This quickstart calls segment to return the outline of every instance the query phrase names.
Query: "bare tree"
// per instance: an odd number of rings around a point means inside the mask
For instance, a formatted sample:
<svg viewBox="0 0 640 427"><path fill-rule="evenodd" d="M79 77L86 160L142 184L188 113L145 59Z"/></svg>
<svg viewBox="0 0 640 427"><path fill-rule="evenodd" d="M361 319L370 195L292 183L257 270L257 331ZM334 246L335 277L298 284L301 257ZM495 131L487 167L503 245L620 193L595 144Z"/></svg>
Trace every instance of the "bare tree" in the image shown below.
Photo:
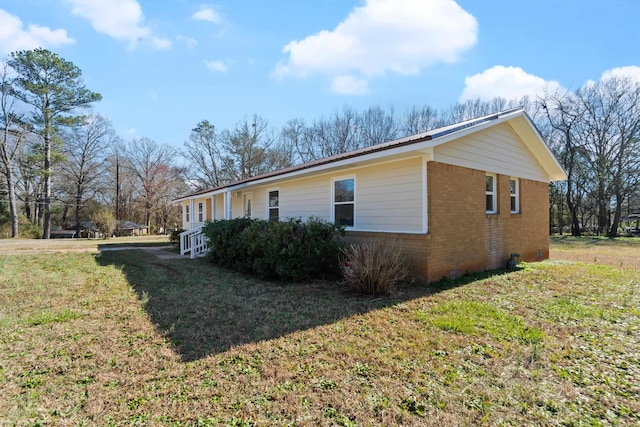
<svg viewBox="0 0 640 427"><path fill-rule="evenodd" d="M578 108L572 93L555 91L551 93L545 93L541 100L542 107L546 114L547 122L551 129L548 133L548 141L559 159L567 174L565 200L570 216L571 234L578 237L581 233L581 227L580 220L578 215L585 193L583 184L585 180L583 164L584 160L584 151L580 149L577 132L581 119L581 112Z"/></svg>
<svg viewBox="0 0 640 427"><path fill-rule="evenodd" d="M309 148L308 153L309 160L313 160L332 156L360 148L359 129L359 118L357 113L350 107L345 106L340 110L335 110L330 118L323 118L313 121L312 125L307 129L303 136L305 140L305 146Z"/></svg>
<svg viewBox="0 0 640 427"><path fill-rule="evenodd" d="M640 85L627 78L612 77L591 85L587 85L577 91L576 96L579 107L583 112L581 130L580 134L590 167L593 172L594 187L597 210L597 230L599 234L606 233L612 237L616 236L624 202L634 188L640 173L638 151L640 147Z"/></svg>
<svg viewBox="0 0 640 427"><path fill-rule="evenodd" d="M19 236L19 228L18 211L16 195L16 163L29 128L24 118L18 111L16 104L16 99L13 95L13 88L9 73L8 65L4 62L0 71L0 172L4 177L4 183L6 187L10 220L11 224L11 236L15 238Z"/></svg>
<svg viewBox="0 0 640 427"><path fill-rule="evenodd" d="M369 146L379 144L396 139L399 132L399 128L392 109L385 111L380 106L375 106L369 108L362 113L359 118L360 146Z"/></svg>
<svg viewBox="0 0 640 427"><path fill-rule="evenodd" d="M309 161L314 158L313 154L314 150L312 138L306 138L306 133L308 133L308 129L304 120L299 118L288 120L281 130L279 137L280 143L290 151L289 158L291 164L304 163Z"/></svg>
<svg viewBox="0 0 640 427"><path fill-rule="evenodd" d="M151 226L151 216L156 213L160 203L173 189L178 183L182 182L183 171L174 164L177 154L173 148L167 145L159 144L148 138L133 139L124 149L123 163L134 179L138 205L143 213L144 221L147 226Z"/></svg>
<svg viewBox="0 0 640 427"><path fill-rule="evenodd" d="M638 83L625 78L611 78L587 85L573 92L546 94L542 100L546 113L547 122L553 131L549 136L551 144L567 172L568 178L566 185L566 203L570 214L572 234L579 235L585 226L592 226L598 234L616 236L624 203L634 191L640 174L640 91ZM592 217L596 223L591 224Z"/></svg>
<svg viewBox="0 0 640 427"><path fill-rule="evenodd" d="M115 135L109 121L103 115L94 114L85 117L82 122L76 125L64 135L65 139L64 152L66 159L61 164L62 175L66 182L71 196L77 234L79 237L81 230L82 214L86 201L105 191L105 173L107 165L104 160L108 153L108 148Z"/></svg>
<svg viewBox="0 0 640 427"><path fill-rule="evenodd" d="M437 110L429 106L426 105L421 107L414 106L405 114L399 131L402 136L409 136L424 132L442 126L444 122Z"/></svg>

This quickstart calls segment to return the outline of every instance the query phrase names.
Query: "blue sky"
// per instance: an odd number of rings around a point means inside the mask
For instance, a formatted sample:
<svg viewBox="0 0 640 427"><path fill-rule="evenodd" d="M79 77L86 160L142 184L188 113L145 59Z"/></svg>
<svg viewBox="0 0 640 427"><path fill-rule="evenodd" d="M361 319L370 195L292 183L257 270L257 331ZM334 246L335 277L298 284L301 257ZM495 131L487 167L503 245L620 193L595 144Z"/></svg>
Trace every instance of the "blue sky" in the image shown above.
<svg viewBox="0 0 640 427"><path fill-rule="evenodd" d="M230 129L246 115L257 114L265 118L276 132L288 119L301 118L309 121L325 116L346 105L361 110L373 105L392 107L399 116L413 106L429 105L440 109L465 98L517 97L542 91L544 87L574 89L610 74L625 74L640 79L640 28L636 22L640 14L640 0L539 0L533 1L493 0L225 0L210 2L183 0L0 0L0 54L38 47L50 49L81 68L87 88L102 94L103 99L94 109L110 118L117 133L125 140L142 136L180 148L198 122L206 118L220 129Z"/></svg>

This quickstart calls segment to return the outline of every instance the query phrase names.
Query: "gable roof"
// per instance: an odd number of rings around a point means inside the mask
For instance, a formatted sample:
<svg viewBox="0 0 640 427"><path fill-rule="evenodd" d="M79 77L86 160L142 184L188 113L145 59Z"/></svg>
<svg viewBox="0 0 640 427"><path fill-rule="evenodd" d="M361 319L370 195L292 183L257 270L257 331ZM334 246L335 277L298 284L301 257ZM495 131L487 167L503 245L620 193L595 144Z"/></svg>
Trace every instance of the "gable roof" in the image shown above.
<svg viewBox="0 0 640 427"><path fill-rule="evenodd" d="M508 122L547 174L552 182L567 179L565 172L540 134L530 118L522 108L515 108L431 130L391 141L328 157L270 172L218 187L191 193L175 200L179 202L201 195L210 195L228 191L238 190L249 185L269 183L279 180L308 174L329 169L352 165L362 162L386 158L391 158L412 152L420 152L427 153L432 152L433 148L451 141L502 123Z"/></svg>

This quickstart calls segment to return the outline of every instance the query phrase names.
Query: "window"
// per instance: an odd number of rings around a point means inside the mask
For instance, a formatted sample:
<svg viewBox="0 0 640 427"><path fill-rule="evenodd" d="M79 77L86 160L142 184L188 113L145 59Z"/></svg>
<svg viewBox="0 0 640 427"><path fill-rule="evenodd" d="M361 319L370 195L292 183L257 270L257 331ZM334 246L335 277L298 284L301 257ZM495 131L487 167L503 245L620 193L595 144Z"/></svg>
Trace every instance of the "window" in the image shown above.
<svg viewBox="0 0 640 427"><path fill-rule="evenodd" d="M204 222L204 207L202 202L198 203L198 222Z"/></svg>
<svg viewBox="0 0 640 427"><path fill-rule="evenodd" d="M189 205L185 205L185 218L186 222L190 222L190 207Z"/></svg>
<svg viewBox="0 0 640 427"><path fill-rule="evenodd" d="M510 209L511 213L520 213L519 196L519 179L511 177L510 180Z"/></svg>
<svg viewBox="0 0 640 427"><path fill-rule="evenodd" d="M273 190L268 192L268 214L269 220L274 221L279 221L279 190Z"/></svg>
<svg viewBox="0 0 640 427"><path fill-rule="evenodd" d="M349 227L354 227L355 185L355 178L350 178L348 179L335 180L333 190L334 196L334 220L337 225Z"/></svg>
<svg viewBox="0 0 640 427"><path fill-rule="evenodd" d="M486 213L497 213L497 178L495 174L491 174L487 173L486 176Z"/></svg>

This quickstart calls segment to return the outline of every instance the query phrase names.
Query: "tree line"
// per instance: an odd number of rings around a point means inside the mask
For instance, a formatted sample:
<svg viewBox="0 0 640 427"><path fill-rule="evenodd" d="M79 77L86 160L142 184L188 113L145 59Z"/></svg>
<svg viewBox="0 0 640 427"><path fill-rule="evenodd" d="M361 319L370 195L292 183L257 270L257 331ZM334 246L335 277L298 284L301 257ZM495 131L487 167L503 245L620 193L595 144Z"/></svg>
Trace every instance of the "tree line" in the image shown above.
<svg viewBox="0 0 640 427"><path fill-rule="evenodd" d="M21 230L37 230L44 239L49 237L53 227L75 225L79 234L83 220L101 223L126 220L165 230L181 225L181 212L172 200L191 191L213 188L275 170L400 138L517 106L524 107L566 171L569 180L550 185L550 231L617 235L622 218L633 212L640 212L640 194L637 188L640 169L640 88L635 80L614 77L586 85L574 91L547 92L535 98L472 100L437 109L427 105L415 106L398 115L393 109L374 106L359 112L346 105L311 121L295 117L276 130L260 115L244 116L232 129L219 129L207 118L197 122L182 147L178 148L142 137L125 141L117 135L108 119L90 108L102 96L85 88L80 70L73 64L46 49L12 52L3 64L0 74L0 173L4 179L0 185L0 226L4 223L12 237L17 237Z"/></svg>
<svg viewBox="0 0 640 427"><path fill-rule="evenodd" d="M126 220L164 228L175 226L179 212L172 200L188 190L184 177L184 171L176 162L178 155L174 148L145 138L138 138L125 142L117 136L109 120L89 108L101 99L101 95L86 88L79 67L46 49L12 52L0 69L0 173L4 178L0 184L0 224L8 225L10 237L18 237L21 229L31 236L34 230L43 238L50 238L52 227L74 225L79 236L84 220L103 224Z"/></svg>

